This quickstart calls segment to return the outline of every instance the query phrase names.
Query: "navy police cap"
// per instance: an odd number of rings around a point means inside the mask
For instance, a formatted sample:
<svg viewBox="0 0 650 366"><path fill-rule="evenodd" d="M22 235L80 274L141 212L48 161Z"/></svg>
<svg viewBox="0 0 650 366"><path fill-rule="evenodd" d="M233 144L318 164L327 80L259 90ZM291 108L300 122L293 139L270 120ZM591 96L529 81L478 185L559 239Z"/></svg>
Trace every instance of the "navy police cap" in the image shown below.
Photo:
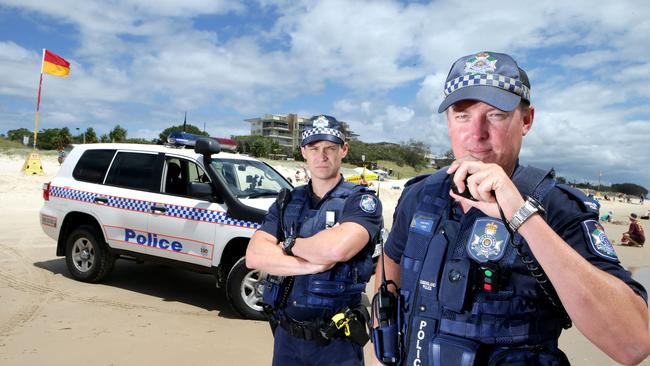
<svg viewBox="0 0 650 366"><path fill-rule="evenodd" d="M443 112L450 106L460 101L467 100L475 100L483 102L504 111L513 111L522 100L530 102L530 84L527 74L521 69L513 58L505 53L483 52L462 57L453 64L447 77L444 92L445 98L439 107L438 112Z"/></svg>
<svg viewBox="0 0 650 366"><path fill-rule="evenodd" d="M302 136L301 147L302 147L313 142L325 140L333 142L337 144L343 144L345 141L345 137L343 132L341 123L331 116L323 115L318 115L310 118L309 122L305 126Z"/></svg>

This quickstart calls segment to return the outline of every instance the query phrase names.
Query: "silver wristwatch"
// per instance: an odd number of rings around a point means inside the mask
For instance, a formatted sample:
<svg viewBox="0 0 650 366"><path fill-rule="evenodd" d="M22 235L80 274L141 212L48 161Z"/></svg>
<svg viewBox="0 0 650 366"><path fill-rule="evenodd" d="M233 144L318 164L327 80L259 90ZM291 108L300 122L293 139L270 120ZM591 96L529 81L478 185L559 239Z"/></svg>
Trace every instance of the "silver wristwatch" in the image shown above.
<svg viewBox="0 0 650 366"><path fill-rule="evenodd" d="M540 213L542 216L545 212L545 211L542 205L538 201L531 197L527 195L524 205L516 211L514 215L510 221L509 219L508 225L512 231L512 232L516 232L523 223L535 213Z"/></svg>

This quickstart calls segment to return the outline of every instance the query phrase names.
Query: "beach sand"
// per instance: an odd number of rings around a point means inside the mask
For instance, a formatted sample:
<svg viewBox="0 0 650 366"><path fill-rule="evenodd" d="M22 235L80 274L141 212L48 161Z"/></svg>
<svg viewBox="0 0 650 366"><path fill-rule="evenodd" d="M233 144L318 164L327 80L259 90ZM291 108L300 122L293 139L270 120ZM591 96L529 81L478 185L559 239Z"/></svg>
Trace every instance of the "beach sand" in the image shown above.
<svg viewBox="0 0 650 366"><path fill-rule="evenodd" d="M55 256L55 241L44 234L40 227L38 213L42 205L41 186L55 175L58 169L55 156L41 156L46 176L26 176L19 172L26 157L0 154L0 365L131 365L144 364L167 365L270 365L273 338L266 322L239 320L227 304L223 291L214 287L213 277L157 265L118 261L112 275L102 284L86 284L73 280L68 273L63 258ZM613 365L613 361L592 345L574 328L563 333L559 343L574 365ZM650 248L615 247L622 261L646 287L650 286ZM609 237L618 242L622 232L627 230L627 216L632 212L645 213L650 207L604 200L602 210L613 210L615 223L604 225ZM387 227L391 224L393 210L401 193L400 182L381 182L378 188ZM296 169L279 167L282 173L291 177ZM371 350L370 343L365 350L367 356ZM650 222L642 221L648 231Z"/></svg>

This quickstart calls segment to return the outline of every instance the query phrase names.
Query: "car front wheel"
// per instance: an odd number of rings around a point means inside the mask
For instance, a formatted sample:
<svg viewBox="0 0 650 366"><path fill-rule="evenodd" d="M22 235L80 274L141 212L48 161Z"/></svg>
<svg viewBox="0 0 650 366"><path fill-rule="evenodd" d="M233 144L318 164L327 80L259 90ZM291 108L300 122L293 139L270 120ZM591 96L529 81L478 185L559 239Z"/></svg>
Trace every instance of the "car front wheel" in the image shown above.
<svg viewBox="0 0 650 366"><path fill-rule="evenodd" d="M262 305L262 296L266 274L259 270L252 270L246 267L245 262L245 257L241 257L235 264L230 271L227 280L226 291L230 302L234 309L242 316L249 319L258 320L265 320L266 318L263 312Z"/></svg>

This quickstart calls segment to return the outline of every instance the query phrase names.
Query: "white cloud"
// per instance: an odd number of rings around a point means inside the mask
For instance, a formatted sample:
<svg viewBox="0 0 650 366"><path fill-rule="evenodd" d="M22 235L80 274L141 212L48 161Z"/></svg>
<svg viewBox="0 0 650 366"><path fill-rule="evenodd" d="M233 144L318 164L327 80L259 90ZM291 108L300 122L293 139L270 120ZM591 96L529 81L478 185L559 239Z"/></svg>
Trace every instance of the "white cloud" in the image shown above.
<svg viewBox="0 0 650 366"><path fill-rule="evenodd" d="M281 0L259 0L257 6L243 1L147 1L125 0L96 2L19 0L0 0L4 9L48 20L37 25L55 32L61 24L72 31L73 52L64 55L72 64L72 73L66 80L47 76L44 82L43 121L51 126L60 123L75 127L93 125L100 135L118 123L131 129L130 136L141 137L169 126L185 110L201 110L200 120L208 121L208 130L220 135L249 131L242 118L269 113L332 111L337 117L350 122L363 139L401 141L411 138L428 141L436 152L448 147L445 118L437 113L445 77L453 60L482 49L510 53L528 70L533 84L533 101L537 108L537 122L525 142L521 159L589 177L599 168L617 176L631 176L650 187L649 170L634 168L629 162L647 154L648 117L650 70L650 2L629 0L594 5L589 1L523 3L515 0L499 1L486 9L473 3L444 0L421 3L382 1L307 0L296 2ZM0 97L25 101L19 108L2 99L4 126L23 127L32 116L41 54L7 35L0 44L0 69L12 71L3 75ZM197 16L214 16L214 27L195 28ZM223 15L242 20L244 24L228 24Z"/></svg>

